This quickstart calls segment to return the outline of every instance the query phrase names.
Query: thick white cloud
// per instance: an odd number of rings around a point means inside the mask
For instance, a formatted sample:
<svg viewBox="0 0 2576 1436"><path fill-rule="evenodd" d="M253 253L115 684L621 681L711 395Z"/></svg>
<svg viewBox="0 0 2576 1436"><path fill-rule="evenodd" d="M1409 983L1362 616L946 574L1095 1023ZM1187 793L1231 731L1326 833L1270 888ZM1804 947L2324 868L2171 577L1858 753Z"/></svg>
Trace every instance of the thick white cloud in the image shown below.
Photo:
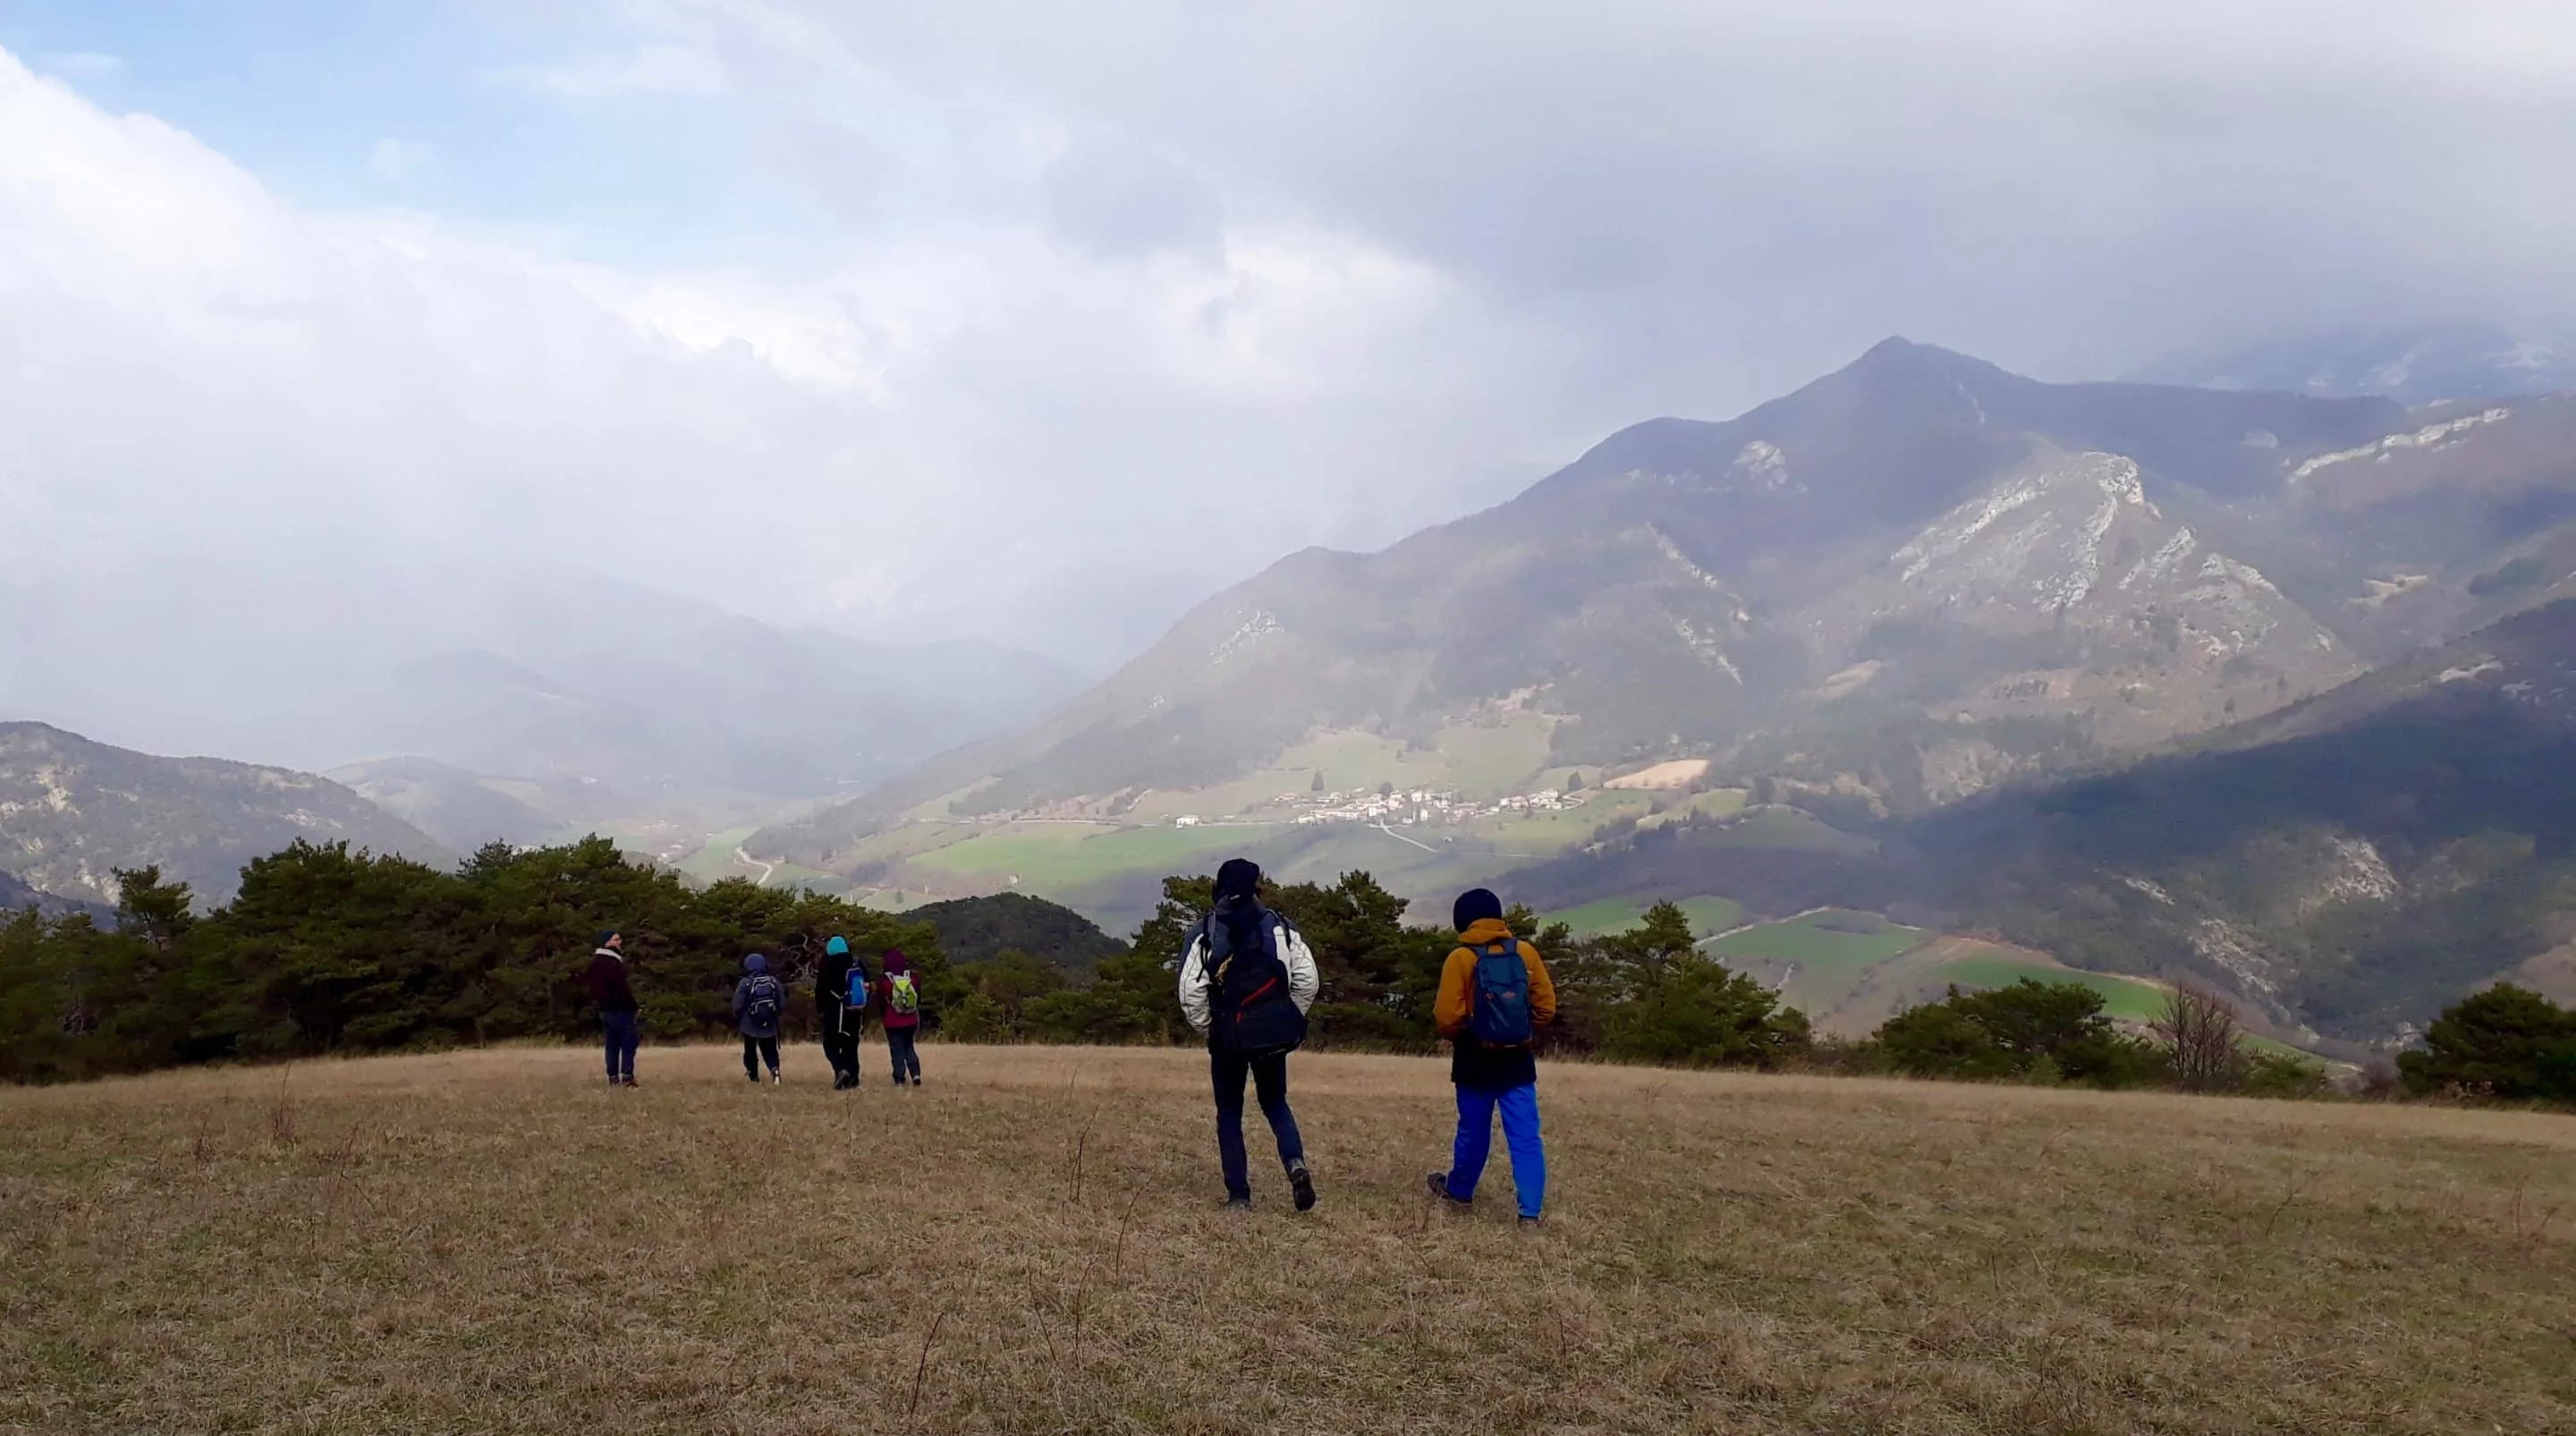
<svg viewBox="0 0 2576 1436"><path fill-rule="evenodd" d="M2005 361L2078 370L2122 365L2159 346L2319 321L2576 308L2576 279L2559 243L2576 200L2576 9L2553 0L1980 0L1745 0L1578 7L1465 3L1226 6L1147 0L1087 8L1078 23L1029 0L959 0L943 5L689 0L652 10L776 73L898 74L921 88L983 92L1157 153L1219 194L1225 215L1274 204L1432 267L1520 315L1565 328L1597 353L1572 382L1627 393L1639 408L1715 406L1784 384L1890 331L1988 351Z"/></svg>
<svg viewBox="0 0 2576 1436"><path fill-rule="evenodd" d="M1308 541L1372 545L1479 501L1622 422L1656 413L1725 414L1901 332L2055 375L2115 372L2172 349L2309 326L2455 315L2552 321L2576 311L2576 23L2560 0L2236 0L1753 0L1598 7L1324 3L1253 7L1133 0L1070 9L1015 0L633 0L560 59L508 77L606 126L648 104L696 107L744 182L714 193L703 171L669 170L676 193L732 215L741 253L690 266L601 262L601 235L298 206L167 124L111 114L12 60L0 65L0 424L13 436L0 487L62 528L259 548L284 533L405 535L579 560L763 613L1099 646L1135 639L1182 600ZM477 158L441 138L436 177L470 173Z"/></svg>
<svg viewBox="0 0 2576 1436"><path fill-rule="evenodd" d="M22 518L41 507L63 562L94 561L82 533L125 554L219 546L254 555L316 546L356 552L426 541L618 570L648 583L787 618L835 615L882 634L972 632L1078 646L1132 641L1192 593L1320 535L1420 450L1366 451L1376 429L1341 419L1439 390L1438 347L1483 341L1433 269L1341 234L1289 226L1230 234L1197 248L1102 254L1016 222L857 236L808 271L623 269L580 261L544 234L493 233L415 213L324 214L290 205L222 156L153 117L108 115L62 83L0 60L0 425L15 436L0 493ZM376 167L407 168L425 155L387 144ZM1402 362L1426 376L1382 391L1384 368Z"/></svg>

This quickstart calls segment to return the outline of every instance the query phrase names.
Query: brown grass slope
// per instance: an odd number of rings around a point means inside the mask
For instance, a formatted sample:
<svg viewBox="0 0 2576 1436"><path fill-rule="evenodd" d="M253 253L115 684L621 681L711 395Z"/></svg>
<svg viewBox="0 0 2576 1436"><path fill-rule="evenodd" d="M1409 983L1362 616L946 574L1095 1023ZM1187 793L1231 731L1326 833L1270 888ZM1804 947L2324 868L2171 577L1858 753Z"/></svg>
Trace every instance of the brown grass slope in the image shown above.
<svg viewBox="0 0 2576 1436"><path fill-rule="evenodd" d="M1557 1185L1548 1229L1514 1230L1503 1191L1467 1217L1427 1209L1417 1186L1447 1138L1442 1065L1397 1058L1301 1058L1296 1090L1327 1204L1300 1220L1267 1173L1251 1218L1218 1214L1201 1059L1174 1051L936 1049L925 1090L831 1095L800 1051L785 1090L749 1089L728 1050L647 1051L638 1094L595 1090L589 1053L537 1050L191 1073L0 1096L0 1429L52 1432L878 1431L2539 1432L2576 1427L2576 1121L2542 1116L1560 1067L1543 1077Z"/></svg>

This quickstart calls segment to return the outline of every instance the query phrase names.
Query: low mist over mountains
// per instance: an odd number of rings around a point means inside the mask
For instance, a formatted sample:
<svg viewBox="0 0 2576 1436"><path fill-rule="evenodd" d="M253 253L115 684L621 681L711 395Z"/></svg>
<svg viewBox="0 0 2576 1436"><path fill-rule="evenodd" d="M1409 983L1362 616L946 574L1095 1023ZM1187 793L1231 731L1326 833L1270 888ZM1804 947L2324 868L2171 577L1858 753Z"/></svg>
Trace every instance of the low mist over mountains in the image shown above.
<svg viewBox="0 0 2576 1436"><path fill-rule="evenodd" d="M2224 389L2278 391L2324 397L2381 396L2416 405L2454 400L2576 390L2576 342L2563 331L2540 329L2511 330L2486 324L2455 323L2414 328L2330 333L2292 341L2256 344L2215 354L2172 359L2139 372L2139 380Z"/></svg>
<svg viewBox="0 0 2576 1436"><path fill-rule="evenodd" d="M1891 339L1839 372L1726 423L1657 419L1623 431L1511 502L1369 555L1307 550L1198 607L1149 652L1032 728L951 755L845 810L761 835L764 850L822 862L854 837L927 803L957 814L1116 810L1146 790L1205 786L1260 767L1320 730L1357 729L1436 747L1482 725L1544 724L1543 768L1705 755L1726 772L1860 791L1884 810L1915 811L2050 763L2146 744L2269 711L2541 598L2576 565L2576 405L2554 397L2409 408L2396 401L2121 384L2042 384L1937 348Z"/></svg>
<svg viewBox="0 0 2576 1436"><path fill-rule="evenodd" d="M0 723L0 872L47 894L110 906L118 899L113 870L158 864L166 880L189 883L203 902L222 902L237 888L241 865L300 840L332 842L444 864L454 858L442 845L342 786L309 774L216 759L160 757L105 745L43 724Z"/></svg>
<svg viewBox="0 0 2576 1436"><path fill-rule="evenodd" d="M1075 689L1076 675L1051 661L972 642L898 649L823 631L785 629L570 566L559 572L425 551L391 554L302 553L254 566L203 553L146 555L17 571L0 579L14 621L0 635L0 712L44 719L144 748L223 752L312 770L396 758L425 758L472 775L538 787L517 800L557 823L720 796L808 798L864 788L959 740L1023 719ZM525 831L517 815L497 809L508 828L483 837Z"/></svg>

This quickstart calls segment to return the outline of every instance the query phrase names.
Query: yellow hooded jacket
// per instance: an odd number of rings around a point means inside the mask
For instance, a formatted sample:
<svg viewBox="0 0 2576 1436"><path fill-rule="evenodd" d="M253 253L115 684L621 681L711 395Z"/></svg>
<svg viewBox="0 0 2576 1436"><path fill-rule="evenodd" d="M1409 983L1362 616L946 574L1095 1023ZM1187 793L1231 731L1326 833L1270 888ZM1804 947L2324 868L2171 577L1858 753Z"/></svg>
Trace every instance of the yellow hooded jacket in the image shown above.
<svg viewBox="0 0 2576 1436"><path fill-rule="evenodd" d="M1488 917L1474 923L1460 935L1461 945L1450 953L1444 964L1434 1012L1437 1033L1453 1043L1453 1083L1485 1089L1505 1090L1535 1081L1535 1059L1530 1047L1488 1048L1477 1042L1470 1030L1474 992L1474 970L1482 947L1514 938L1507 923ZM1557 1010L1556 992L1539 951L1527 941L1516 942L1528 972L1532 1026L1538 1029L1553 1021Z"/></svg>

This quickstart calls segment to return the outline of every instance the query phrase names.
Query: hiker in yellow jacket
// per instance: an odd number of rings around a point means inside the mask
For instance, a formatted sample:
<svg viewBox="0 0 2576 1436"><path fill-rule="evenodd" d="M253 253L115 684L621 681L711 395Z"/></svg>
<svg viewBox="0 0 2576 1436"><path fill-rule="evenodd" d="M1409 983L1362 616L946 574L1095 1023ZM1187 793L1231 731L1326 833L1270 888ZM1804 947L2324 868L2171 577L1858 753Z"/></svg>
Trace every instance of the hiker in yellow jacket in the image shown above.
<svg viewBox="0 0 2576 1436"><path fill-rule="evenodd" d="M1435 1006L1435 1026L1451 1042L1458 1120L1451 1167L1426 1178L1432 1195L1462 1209L1470 1204L1489 1154L1494 1114L1501 1114L1522 1226L1540 1224L1547 1177L1535 1087L1535 1044L1539 1031L1556 1017L1556 994L1538 949L1513 935L1496 894L1480 888L1461 895L1452 912L1461 943L1446 959Z"/></svg>

